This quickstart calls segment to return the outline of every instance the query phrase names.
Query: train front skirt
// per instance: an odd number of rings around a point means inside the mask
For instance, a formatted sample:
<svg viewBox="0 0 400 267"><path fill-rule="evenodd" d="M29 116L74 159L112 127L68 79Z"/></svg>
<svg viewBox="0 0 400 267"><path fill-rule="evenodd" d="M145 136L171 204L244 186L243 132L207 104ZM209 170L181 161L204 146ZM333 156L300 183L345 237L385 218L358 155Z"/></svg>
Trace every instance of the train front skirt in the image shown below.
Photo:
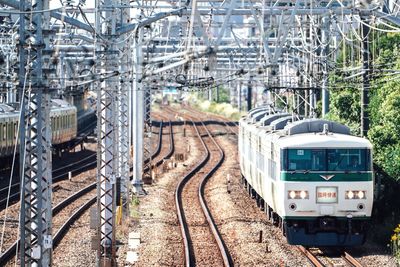
<svg viewBox="0 0 400 267"><path fill-rule="evenodd" d="M288 243L294 245L313 246L336 246L340 247L359 246L363 244L366 238L367 220L339 220L335 218L323 217L314 219L301 221L284 221L284 229ZM324 229L320 225L324 225L327 221L331 225Z"/></svg>

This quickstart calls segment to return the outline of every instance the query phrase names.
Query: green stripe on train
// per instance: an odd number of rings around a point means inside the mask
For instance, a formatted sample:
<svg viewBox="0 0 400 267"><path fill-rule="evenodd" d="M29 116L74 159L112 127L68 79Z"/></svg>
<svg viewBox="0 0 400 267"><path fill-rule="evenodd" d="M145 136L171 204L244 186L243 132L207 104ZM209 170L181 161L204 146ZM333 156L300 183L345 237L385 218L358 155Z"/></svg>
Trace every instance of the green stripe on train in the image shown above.
<svg viewBox="0 0 400 267"><path fill-rule="evenodd" d="M372 172L366 173L331 173L327 172L315 173L308 173L298 172L300 173L281 172L281 181L296 181L294 182L302 181L306 181L325 182L329 181L330 182L356 181L373 181L373 176ZM330 177L328 176L335 175L328 180L327 180L320 176Z"/></svg>

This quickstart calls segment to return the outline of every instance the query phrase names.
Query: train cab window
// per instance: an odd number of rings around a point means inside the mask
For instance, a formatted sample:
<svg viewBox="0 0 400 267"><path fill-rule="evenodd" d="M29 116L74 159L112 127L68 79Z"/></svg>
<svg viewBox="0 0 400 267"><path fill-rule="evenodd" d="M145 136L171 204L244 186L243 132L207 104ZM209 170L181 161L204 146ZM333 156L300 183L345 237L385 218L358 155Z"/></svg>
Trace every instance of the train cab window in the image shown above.
<svg viewBox="0 0 400 267"><path fill-rule="evenodd" d="M327 152L328 170L331 171L367 171L371 169L370 167L369 158L370 151L366 149L328 149Z"/></svg>
<svg viewBox="0 0 400 267"><path fill-rule="evenodd" d="M284 168L285 166L287 171L292 171L300 170L305 171L322 171L326 170L326 154L325 149L289 149L287 154L288 158L287 164L283 164Z"/></svg>
<svg viewBox="0 0 400 267"><path fill-rule="evenodd" d="M359 171L371 171L371 161L370 150L366 149L288 149L284 149L282 155L282 165L283 170L292 171L342 171L346 172Z"/></svg>

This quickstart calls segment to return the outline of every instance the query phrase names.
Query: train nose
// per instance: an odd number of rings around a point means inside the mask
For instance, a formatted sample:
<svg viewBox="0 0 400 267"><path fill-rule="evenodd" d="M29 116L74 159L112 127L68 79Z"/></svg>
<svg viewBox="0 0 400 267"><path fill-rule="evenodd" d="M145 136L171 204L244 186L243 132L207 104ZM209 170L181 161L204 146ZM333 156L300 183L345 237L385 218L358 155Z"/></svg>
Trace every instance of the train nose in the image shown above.
<svg viewBox="0 0 400 267"><path fill-rule="evenodd" d="M335 224L335 220L332 218L321 218L320 221L320 228L323 229L327 229L334 228Z"/></svg>

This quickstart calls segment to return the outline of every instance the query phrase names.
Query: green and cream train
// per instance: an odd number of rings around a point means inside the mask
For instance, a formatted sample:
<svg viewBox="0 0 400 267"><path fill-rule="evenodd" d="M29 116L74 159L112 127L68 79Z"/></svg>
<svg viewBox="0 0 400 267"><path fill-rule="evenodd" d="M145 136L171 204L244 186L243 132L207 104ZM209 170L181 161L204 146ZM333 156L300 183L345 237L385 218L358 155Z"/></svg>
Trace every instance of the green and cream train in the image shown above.
<svg viewBox="0 0 400 267"><path fill-rule="evenodd" d="M267 108L255 108L240 120L239 131L239 145L240 165L243 182L249 193L256 200L259 207L264 210L270 220L281 228L289 243L308 246L355 246L363 244L365 240L367 227L371 214L373 204L374 184L372 165L372 144L366 139L350 135L350 131L347 126L334 122L321 119L302 119L296 121L294 117L286 113L270 114Z"/></svg>

